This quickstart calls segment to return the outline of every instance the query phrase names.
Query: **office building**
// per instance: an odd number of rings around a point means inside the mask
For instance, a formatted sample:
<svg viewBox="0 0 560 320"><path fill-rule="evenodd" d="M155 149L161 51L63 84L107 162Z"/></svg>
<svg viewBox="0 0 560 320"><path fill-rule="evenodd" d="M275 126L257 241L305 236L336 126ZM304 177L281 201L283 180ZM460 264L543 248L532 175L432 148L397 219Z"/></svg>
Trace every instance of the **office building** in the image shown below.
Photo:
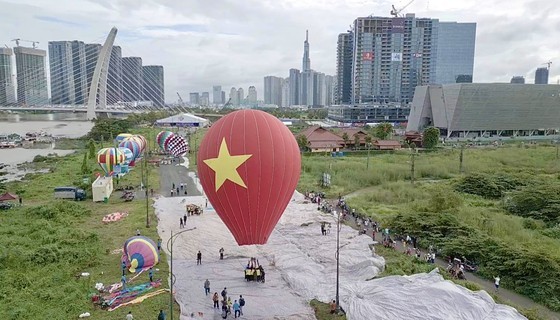
<svg viewBox="0 0 560 320"><path fill-rule="evenodd" d="M325 77L325 73L316 72L313 74L314 80L313 78L314 83L313 90L313 106L324 106L326 101L326 94Z"/></svg>
<svg viewBox="0 0 560 320"><path fill-rule="evenodd" d="M559 100L558 94L559 90L559 85L537 85L527 84L475 83L473 84L459 84L420 86L416 91L407 125L407 131L421 131L430 125L439 128L442 135L461 138L546 135L560 133L560 112L558 112Z"/></svg>
<svg viewBox="0 0 560 320"><path fill-rule="evenodd" d="M464 82L469 75L472 82L473 73L476 23L441 22L437 19L423 18L416 18L414 14L407 14L406 17L360 17L354 21L352 33L342 37L339 41L342 52L339 56L337 70L343 70L347 65L344 54L349 45L345 37L352 37L352 50L351 99L353 103L383 103L394 102L406 104L411 102L416 86L437 83L456 83L458 79ZM344 89L344 80L339 73L340 86ZM342 77L346 74L342 71Z"/></svg>
<svg viewBox="0 0 560 320"><path fill-rule="evenodd" d="M308 29L307 31L306 29L306 38L304 42L304 52L302 62L302 72L306 72L311 70L311 64L309 52Z"/></svg>
<svg viewBox="0 0 560 320"><path fill-rule="evenodd" d="M337 84L335 98L335 104L347 104L351 103L352 73L353 51L353 31L349 31L345 33L339 34L337 46ZM370 58L368 55L366 58Z"/></svg>
<svg viewBox="0 0 560 320"><path fill-rule="evenodd" d="M301 77L300 72L298 69L293 69L293 68L289 70L289 106L295 105L299 105L300 103L299 99L300 77Z"/></svg>
<svg viewBox="0 0 560 320"><path fill-rule="evenodd" d="M210 104L210 99L209 92L202 92L200 98L200 105L203 106L209 106Z"/></svg>
<svg viewBox="0 0 560 320"><path fill-rule="evenodd" d="M510 82L512 84L525 84L525 78L522 76L513 76Z"/></svg>
<svg viewBox="0 0 560 320"><path fill-rule="evenodd" d="M256 87L254 86L250 86L248 89L247 101L247 105L252 108L258 107L257 106L257 99L258 99Z"/></svg>
<svg viewBox="0 0 560 320"><path fill-rule="evenodd" d="M194 105L195 106L200 104L200 97L198 92L193 92L195 93L190 93L190 97L189 102L190 100L190 105Z"/></svg>
<svg viewBox="0 0 560 320"><path fill-rule="evenodd" d="M541 68L537 68L535 75L535 84L548 84L549 71L548 68L543 67Z"/></svg>
<svg viewBox="0 0 560 320"><path fill-rule="evenodd" d="M157 107L165 107L164 94L164 70L163 66L157 65L151 65L142 67L143 73L143 80L142 89L143 101L152 101L153 105Z"/></svg>
<svg viewBox="0 0 560 320"><path fill-rule="evenodd" d="M88 96L87 87L86 55L85 47L85 43L81 41L71 41L72 58L73 70L73 76L75 96L75 104L85 104Z"/></svg>
<svg viewBox="0 0 560 320"><path fill-rule="evenodd" d="M237 105L244 105L245 103L245 99L244 92L243 88L239 88L237 92Z"/></svg>
<svg viewBox="0 0 560 320"><path fill-rule="evenodd" d="M233 86L230 90L229 97L228 102L229 100L230 105L237 106L239 105L238 92L236 88L234 87Z"/></svg>
<svg viewBox="0 0 560 320"><path fill-rule="evenodd" d="M72 44L68 41L52 41L48 43L50 73L51 95L51 103L57 105L61 104L66 105L76 104L75 86L72 57Z"/></svg>
<svg viewBox="0 0 560 320"><path fill-rule="evenodd" d="M225 90L224 92L222 89L221 94L222 99L221 99L224 104L226 103L226 95Z"/></svg>
<svg viewBox="0 0 560 320"><path fill-rule="evenodd" d="M123 100L124 89L123 84L123 65L122 50L120 46L113 46L112 49L109 64L107 87L107 103L114 104ZM163 78L163 70L161 70L162 76Z"/></svg>
<svg viewBox="0 0 560 320"><path fill-rule="evenodd" d="M289 78L287 78L282 80L281 95L281 107L286 108L290 106L290 87Z"/></svg>
<svg viewBox="0 0 560 320"><path fill-rule="evenodd" d="M222 98L222 86L220 85L217 85L213 86L212 97L213 95L213 104L217 105L225 103Z"/></svg>
<svg viewBox="0 0 560 320"><path fill-rule="evenodd" d="M48 90L45 64L46 50L18 46L14 48L14 52L16 60L17 78L17 103L24 106L45 105L49 103Z"/></svg>
<svg viewBox="0 0 560 320"><path fill-rule="evenodd" d="M300 77L299 100L301 105L312 106L314 105L314 97L313 95L315 91L314 89L315 85L315 73L313 70L301 72Z"/></svg>
<svg viewBox="0 0 560 320"><path fill-rule="evenodd" d="M325 95L324 106L330 106L334 104L335 97L336 83L336 77L329 75L325 75Z"/></svg>
<svg viewBox="0 0 560 320"><path fill-rule="evenodd" d="M388 103L384 104L337 105L328 107L328 119L342 123L361 124L385 122L400 123L408 121L408 118L411 110L409 106L402 106L399 104Z"/></svg>
<svg viewBox="0 0 560 320"><path fill-rule="evenodd" d="M142 101L142 81L143 75L142 62L142 58L138 57L122 57L122 64L123 68L122 72L123 76L123 101L128 102Z"/></svg>
<svg viewBox="0 0 560 320"><path fill-rule="evenodd" d="M13 53L12 49L8 48L0 48L0 106L7 105L15 103L15 88L13 80L12 67L12 57Z"/></svg>
<svg viewBox="0 0 560 320"><path fill-rule="evenodd" d="M270 105L282 106L282 84L283 78L278 77L274 76L266 76L264 79L264 103Z"/></svg>
<svg viewBox="0 0 560 320"><path fill-rule="evenodd" d="M86 100L89 96L89 93L93 76L97 63L102 46L101 44L95 43L93 44L85 44L85 49L86 61L85 65L86 69L86 81L87 93ZM109 82L107 90L109 90L110 83ZM51 76L51 87L52 85L52 74Z"/></svg>

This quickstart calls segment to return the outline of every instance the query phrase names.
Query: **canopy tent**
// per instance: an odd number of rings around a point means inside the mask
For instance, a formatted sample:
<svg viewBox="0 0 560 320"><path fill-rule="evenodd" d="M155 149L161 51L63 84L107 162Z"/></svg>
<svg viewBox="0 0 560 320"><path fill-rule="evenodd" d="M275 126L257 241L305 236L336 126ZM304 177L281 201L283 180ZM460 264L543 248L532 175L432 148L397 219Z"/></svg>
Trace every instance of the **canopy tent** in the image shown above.
<svg viewBox="0 0 560 320"><path fill-rule="evenodd" d="M179 114L162 119L156 121L156 125L163 127L205 127L209 124L209 120L188 113Z"/></svg>
<svg viewBox="0 0 560 320"><path fill-rule="evenodd" d="M6 192L0 196L0 202L6 201L10 201L17 200L19 197L16 195Z"/></svg>

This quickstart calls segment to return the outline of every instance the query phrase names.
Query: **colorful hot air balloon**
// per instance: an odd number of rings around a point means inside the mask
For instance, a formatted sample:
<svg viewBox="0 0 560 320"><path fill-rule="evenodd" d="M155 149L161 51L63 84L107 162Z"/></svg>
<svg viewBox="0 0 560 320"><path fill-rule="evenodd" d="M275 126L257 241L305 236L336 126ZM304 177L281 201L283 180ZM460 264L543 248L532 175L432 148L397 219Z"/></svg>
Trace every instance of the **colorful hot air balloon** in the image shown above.
<svg viewBox="0 0 560 320"><path fill-rule="evenodd" d="M122 141L118 146L122 148L126 148L133 152L133 161L138 158L141 152L140 146L138 140L129 138Z"/></svg>
<svg viewBox="0 0 560 320"><path fill-rule="evenodd" d="M124 163L125 159L125 155L117 148L104 148L99 150L97 154L98 163L99 165L105 173L105 176L109 176L113 173L115 166Z"/></svg>
<svg viewBox="0 0 560 320"><path fill-rule="evenodd" d="M164 143L167 138L175 134L172 133L174 132L168 131L161 131L156 137L156 141L161 150L166 151L164 147Z"/></svg>
<svg viewBox="0 0 560 320"><path fill-rule="evenodd" d="M143 153L146 149L148 145L147 146L147 141L144 136L140 135L135 135L131 138L134 138L138 140L141 148L141 153Z"/></svg>
<svg viewBox="0 0 560 320"><path fill-rule="evenodd" d="M122 147L117 148L124 154L125 158L125 159L124 163L127 164L134 160L134 153L128 148Z"/></svg>
<svg viewBox="0 0 560 320"><path fill-rule="evenodd" d="M235 238L239 245L265 244L289 202L299 179L301 164L301 157L297 143L292 133L279 119L265 112L254 110L241 110L226 115L213 125L202 140L198 154L198 163L199 177L204 190L213 207Z"/></svg>
<svg viewBox="0 0 560 320"><path fill-rule="evenodd" d="M156 244L149 238L142 236L134 236L125 241L123 248L122 260L127 266L130 272L134 273L143 270L148 269L155 265L159 262L159 255Z"/></svg>
<svg viewBox="0 0 560 320"><path fill-rule="evenodd" d="M115 140L116 144L117 144L126 139L133 136L132 134L126 133L122 133L118 135L115 138Z"/></svg>
<svg viewBox="0 0 560 320"><path fill-rule="evenodd" d="M173 135L168 137L165 141L165 150L175 157L178 157L184 155L189 149L188 142L181 136L175 134Z"/></svg>

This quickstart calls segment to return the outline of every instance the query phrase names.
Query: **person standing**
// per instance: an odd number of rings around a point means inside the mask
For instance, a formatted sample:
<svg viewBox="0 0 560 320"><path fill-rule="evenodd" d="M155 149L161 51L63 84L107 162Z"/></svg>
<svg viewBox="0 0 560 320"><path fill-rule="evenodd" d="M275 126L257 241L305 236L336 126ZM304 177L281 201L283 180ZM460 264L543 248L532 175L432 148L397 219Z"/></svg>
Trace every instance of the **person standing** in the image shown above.
<svg viewBox="0 0 560 320"><path fill-rule="evenodd" d="M174 189L171 189L171 197L175 196L174 195Z"/></svg>
<svg viewBox="0 0 560 320"><path fill-rule="evenodd" d="M224 303L225 303L227 295L227 289L225 286L224 288L221 292L221 295L223 299Z"/></svg>
<svg viewBox="0 0 560 320"><path fill-rule="evenodd" d="M206 281L204 283L205 294L208 295L210 292L210 282L207 278Z"/></svg>
<svg viewBox="0 0 560 320"><path fill-rule="evenodd" d="M336 301L334 300L329 304L330 306L330 312L331 314L335 314L336 312Z"/></svg>
<svg viewBox="0 0 560 320"><path fill-rule="evenodd" d="M176 191L177 196L179 196L180 192L179 191L179 186L178 188L177 186Z"/></svg>
<svg viewBox="0 0 560 320"><path fill-rule="evenodd" d="M124 289L122 290L126 289L126 282L127 280L125 275L124 274L121 278L122 289Z"/></svg>
<svg viewBox="0 0 560 320"><path fill-rule="evenodd" d="M184 226L186 227L187 219L187 214L185 213L183 217L184 222Z"/></svg>
<svg viewBox="0 0 560 320"><path fill-rule="evenodd" d="M140 236L141 234L139 229L137 229L136 232L136 236Z"/></svg>
<svg viewBox="0 0 560 320"><path fill-rule="evenodd" d="M240 309L239 307L240 313L240 315L243 315L243 308L245 305L245 299L241 296L243 295L240 295L239 299L239 303Z"/></svg>
<svg viewBox="0 0 560 320"><path fill-rule="evenodd" d="M126 320L133 320L134 318L131 311L129 311L129 312L126 316Z"/></svg>
<svg viewBox="0 0 560 320"><path fill-rule="evenodd" d="M197 265L201 265L202 263L202 255L200 249L197 253Z"/></svg>
<svg viewBox="0 0 560 320"><path fill-rule="evenodd" d="M216 291L213 295L212 299L213 301L213 307L219 309L219 297L217 292Z"/></svg>
<svg viewBox="0 0 560 320"><path fill-rule="evenodd" d="M162 250L161 249L162 239L160 238L159 237L157 242L158 252Z"/></svg>
<svg viewBox="0 0 560 320"><path fill-rule="evenodd" d="M126 268L127 267L125 261L122 261L121 266L122 272L122 276L125 276Z"/></svg>
<svg viewBox="0 0 560 320"><path fill-rule="evenodd" d="M150 282L153 282L153 268L150 268L149 271L149 278Z"/></svg>
<svg viewBox="0 0 560 320"><path fill-rule="evenodd" d="M498 276L494 278L495 282L494 281L495 287L495 292L497 293L499 289L500 284L500 280L501 280L499 276Z"/></svg>
<svg viewBox="0 0 560 320"><path fill-rule="evenodd" d="M175 183L172 183L172 190L176 189L175 188Z"/></svg>
<svg viewBox="0 0 560 320"><path fill-rule="evenodd" d="M158 320L166 320L166 315L163 310L160 309L160 313L158 315Z"/></svg>
<svg viewBox="0 0 560 320"><path fill-rule="evenodd" d="M233 304L234 316L234 318L238 318L236 317L240 316L240 305L236 299Z"/></svg>
<svg viewBox="0 0 560 320"><path fill-rule="evenodd" d="M224 256L224 251L223 246L219 251L220 256L220 260L223 260Z"/></svg>

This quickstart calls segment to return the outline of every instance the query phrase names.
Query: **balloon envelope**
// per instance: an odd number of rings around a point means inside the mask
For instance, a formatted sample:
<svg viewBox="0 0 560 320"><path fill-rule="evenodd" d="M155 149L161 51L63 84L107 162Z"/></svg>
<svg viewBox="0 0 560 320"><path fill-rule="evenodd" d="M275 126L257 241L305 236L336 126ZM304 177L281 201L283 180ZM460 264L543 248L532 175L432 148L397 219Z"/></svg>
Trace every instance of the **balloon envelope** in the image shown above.
<svg viewBox="0 0 560 320"><path fill-rule="evenodd" d="M213 125L202 140L198 154L198 163L199 177L204 190L213 207L231 232L239 245L265 244L293 195L300 175L301 157L297 143L293 135L282 122L270 114L256 110L241 110L226 115Z"/></svg>
<svg viewBox="0 0 560 320"><path fill-rule="evenodd" d="M156 141L159 147L164 151L166 151L164 147L164 141L170 136L175 135L170 131L161 131L156 137Z"/></svg>
<svg viewBox="0 0 560 320"><path fill-rule="evenodd" d="M181 136L174 134L173 135L168 137L165 142L165 148L167 152L168 152L175 157L178 157L184 155L189 149L188 142Z"/></svg>
<svg viewBox="0 0 560 320"><path fill-rule="evenodd" d="M146 150L147 146L147 141L144 136L140 135L135 135L132 137L131 138L135 139L139 142L140 148L140 153L142 153Z"/></svg>
<svg viewBox="0 0 560 320"><path fill-rule="evenodd" d="M117 144L126 139L133 136L132 134L126 133L122 133L120 134L115 137L115 141Z"/></svg>
<svg viewBox="0 0 560 320"><path fill-rule="evenodd" d="M134 153L128 148L122 147L117 148L124 154L125 158L125 159L124 163L127 164L131 162L134 158Z"/></svg>
<svg viewBox="0 0 560 320"><path fill-rule="evenodd" d="M125 262L130 272L134 273L143 270L148 269L155 265L159 262L159 255L156 244L149 238L142 236L134 236L125 241L123 248L123 252L122 261Z"/></svg>
<svg viewBox="0 0 560 320"><path fill-rule="evenodd" d="M141 151L140 146L138 140L134 139L127 139L122 141L119 145L119 147L129 149L133 154L133 160L137 159L139 156Z"/></svg>
<svg viewBox="0 0 560 320"><path fill-rule="evenodd" d="M106 176L110 176L113 171L115 166L119 164L124 163L125 159L125 155L117 148L104 148L99 150L97 154L97 159L99 165L105 173Z"/></svg>

